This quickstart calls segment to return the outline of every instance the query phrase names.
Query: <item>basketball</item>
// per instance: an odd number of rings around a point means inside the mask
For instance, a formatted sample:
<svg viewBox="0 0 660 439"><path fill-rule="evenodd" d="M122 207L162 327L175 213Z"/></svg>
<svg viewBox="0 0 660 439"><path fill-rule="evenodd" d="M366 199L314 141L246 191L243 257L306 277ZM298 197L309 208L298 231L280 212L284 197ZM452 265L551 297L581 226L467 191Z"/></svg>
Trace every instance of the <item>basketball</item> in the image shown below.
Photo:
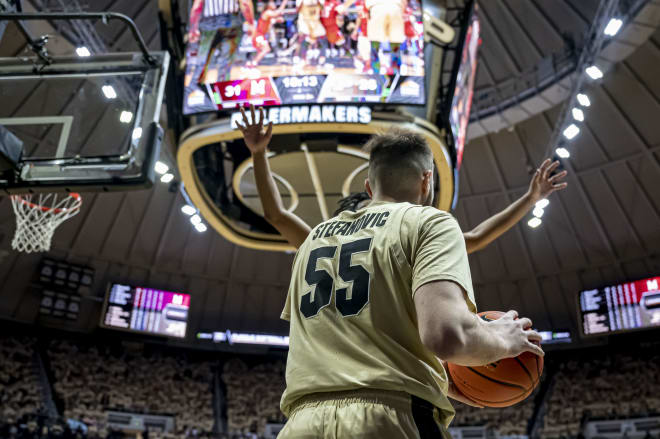
<svg viewBox="0 0 660 439"><path fill-rule="evenodd" d="M448 363L449 372L456 386L465 396L482 405L489 407L506 407L516 404L529 396L539 383L543 368L543 358L529 352L525 352L517 357L504 359L484 366L469 367ZM487 311L478 314L483 320L490 321L498 319L505 314L499 311Z"/></svg>

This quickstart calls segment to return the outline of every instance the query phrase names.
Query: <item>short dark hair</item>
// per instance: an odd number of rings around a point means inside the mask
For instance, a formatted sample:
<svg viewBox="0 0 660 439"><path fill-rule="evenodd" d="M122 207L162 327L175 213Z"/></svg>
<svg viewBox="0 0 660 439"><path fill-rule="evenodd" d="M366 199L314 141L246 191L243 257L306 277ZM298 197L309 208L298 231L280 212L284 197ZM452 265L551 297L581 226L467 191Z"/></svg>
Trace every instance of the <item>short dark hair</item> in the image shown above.
<svg viewBox="0 0 660 439"><path fill-rule="evenodd" d="M370 195L366 192L357 192L359 193L354 193L338 201L339 208L334 212L334 216L338 215L344 211L357 211L359 204L366 200L370 200Z"/></svg>
<svg viewBox="0 0 660 439"><path fill-rule="evenodd" d="M433 155L425 139L422 135L406 130L398 128L393 128L382 134L374 135L364 147L370 153L369 168L369 180L373 183L382 183L387 185L388 181L382 181L389 175L395 174L402 175L409 171L422 172L433 169Z"/></svg>

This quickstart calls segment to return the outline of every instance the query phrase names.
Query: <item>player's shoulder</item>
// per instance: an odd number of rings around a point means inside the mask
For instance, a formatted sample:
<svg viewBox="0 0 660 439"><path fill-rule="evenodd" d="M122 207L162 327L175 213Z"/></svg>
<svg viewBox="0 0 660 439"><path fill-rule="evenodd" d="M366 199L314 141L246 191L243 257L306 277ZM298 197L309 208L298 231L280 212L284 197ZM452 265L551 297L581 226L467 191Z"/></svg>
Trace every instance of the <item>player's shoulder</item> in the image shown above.
<svg viewBox="0 0 660 439"><path fill-rule="evenodd" d="M409 204L405 213L406 219L414 219L418 220L420 224L430 221L445 222L456 222L455 217L449 212L437 209L437 208L430 206L415 205Z"/></svg>

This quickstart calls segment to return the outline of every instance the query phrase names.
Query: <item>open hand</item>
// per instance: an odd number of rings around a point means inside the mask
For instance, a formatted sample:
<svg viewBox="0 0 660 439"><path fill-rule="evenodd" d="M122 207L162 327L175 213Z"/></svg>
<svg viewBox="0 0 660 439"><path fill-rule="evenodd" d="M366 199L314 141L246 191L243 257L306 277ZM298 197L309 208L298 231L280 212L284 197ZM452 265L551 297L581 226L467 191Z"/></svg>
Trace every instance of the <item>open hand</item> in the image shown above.
<svg viewBox="0 0 660 439"><path fill-rule="evenodd" d="M512 310L507 312L497 320L486 322L492 332L498 334L503 342L503 353L502 358L511 358L516 357L524 352L529 352L536 355L541 356L545 355L539 344L542 339L540 334L532 329L532 321L528 318L518 318L518 313Z"/></svg>
<svg viewBox="0 0 660 439"><path fill-rule="evenodd" d="M251 121L249 120L243 107L239 108L242 114L244 125L236 121L237 128L242 132L244 139L246 145L252 154L261 153L265 152L272 137L272 121L264 131L264 124L263 126L264 115L262 106L259 109L259 121L256 120L254 106L250 105Z"/></svg>
<svg viewBox="0 0 660 439"><path fill-rule="evenodd" d="M530 184L528 192L535 202L548 197L551 194L556 191L565 189L568 184L562 181L567 176L567 171L563 171L555 175L551 175L554 170L559 166L559 161L552 162L550 159L546 159L536 171Z"/></svg>

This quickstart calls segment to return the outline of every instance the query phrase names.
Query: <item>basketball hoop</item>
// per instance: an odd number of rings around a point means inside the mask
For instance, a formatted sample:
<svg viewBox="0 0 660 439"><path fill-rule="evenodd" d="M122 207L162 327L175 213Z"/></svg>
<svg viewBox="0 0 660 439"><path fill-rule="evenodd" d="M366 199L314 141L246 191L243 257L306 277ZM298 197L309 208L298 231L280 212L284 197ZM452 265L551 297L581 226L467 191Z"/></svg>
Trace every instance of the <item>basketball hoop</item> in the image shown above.
<svg viewBox="0 0 660 439"><path fill-rule="evenodd" d="M35 252L44 252L50 250L51 242L55 229L63 222L79 213L82 202L81 196L76 193L70 193L59 199L57 194L17 195L10 196L16 217L16 229L12 243L12 249L28 253Z"/></svg>

